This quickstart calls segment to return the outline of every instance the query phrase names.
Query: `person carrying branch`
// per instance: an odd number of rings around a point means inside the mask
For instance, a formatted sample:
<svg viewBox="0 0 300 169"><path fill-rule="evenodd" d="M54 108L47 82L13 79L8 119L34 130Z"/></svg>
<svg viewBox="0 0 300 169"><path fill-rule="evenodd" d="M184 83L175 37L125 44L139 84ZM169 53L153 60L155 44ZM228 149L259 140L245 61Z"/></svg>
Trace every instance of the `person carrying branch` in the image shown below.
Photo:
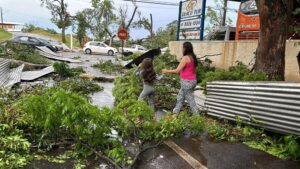
<svg viewBox="0 0 300 169"><path fill-rule="evenodd" d="M153 60L149 58L145 58L142 62L134 72L134 75L140 76L143 80L143 90L140 95L139 98L139 100L146 100L150 106L151 107L155 110L154 99L155 90L154 88L154 84L156 80L159 80L163 77L157 77L156 73L153 67Z"/></svg>
<svg viewBox="0 0 300 169"><path fill-rule="evenodd" d="M198 109L195 100L193 91L197 84L196 68L198 64L196 56L193 50L193 45L189 42L185 42L183 45L183 57L180 62L177 68L172 70L164 69L162 71L163 74L176 74L180 73L180 81L181 87L179 92L177 96L177 102L175 108L173 109L173 113L177 115L181 110L184 102L185 100L186 99L193 114L195 115L199 115Z"/></svg>

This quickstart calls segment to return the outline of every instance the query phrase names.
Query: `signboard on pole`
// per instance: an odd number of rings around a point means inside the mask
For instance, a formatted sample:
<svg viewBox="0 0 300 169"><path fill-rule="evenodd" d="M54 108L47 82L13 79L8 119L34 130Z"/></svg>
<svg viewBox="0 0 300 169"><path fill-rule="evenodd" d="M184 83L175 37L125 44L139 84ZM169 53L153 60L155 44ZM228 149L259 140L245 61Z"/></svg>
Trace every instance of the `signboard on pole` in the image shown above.
<svg viewBox="0 0 300 169"><path fill-rule="evenodd" d="M177 40L203 40L204 30L205 9L206 7L206 0L188 0L186 1L180 2L179 15L179 19L177 33Z"/></svg>
<svg viewBox="0 0 300 169"><path fill-rule="evenodd" d="M119 30L117 34L118 38L123 41L126 40L127 40L128 36L128 33L126 29L123 28L119 29Z"/></svg>

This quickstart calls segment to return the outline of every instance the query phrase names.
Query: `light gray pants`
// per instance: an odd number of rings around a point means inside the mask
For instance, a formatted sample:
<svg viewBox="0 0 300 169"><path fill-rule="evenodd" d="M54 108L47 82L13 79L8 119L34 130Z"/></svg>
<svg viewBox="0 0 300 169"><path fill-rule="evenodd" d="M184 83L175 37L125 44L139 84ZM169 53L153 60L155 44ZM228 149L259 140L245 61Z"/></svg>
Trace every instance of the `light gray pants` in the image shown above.
<svg viewBox="0 0 300 169"><path fill-rule="evenodd" d="M174 112L175 114L180 112L182 108L184 102L186 99L188 103L191 110L194 115L199 115L198 109L195 100L193 90L196 86L197 84L197 80L185 80L181 79L181 87L179 92L177 96L177 101L176 106L173 110L173 114Z"/></svg>
<svg viewBox="0 0 300 169"><path fill-rule="evenodd" d="M139 101L143 100L148 101L149 106L153 108L153 109L155 108L154 103L154 94L155 90L153 86L152 85L144 84L143 86L143 90L140 95L138 100L141 100Z"/></svg>

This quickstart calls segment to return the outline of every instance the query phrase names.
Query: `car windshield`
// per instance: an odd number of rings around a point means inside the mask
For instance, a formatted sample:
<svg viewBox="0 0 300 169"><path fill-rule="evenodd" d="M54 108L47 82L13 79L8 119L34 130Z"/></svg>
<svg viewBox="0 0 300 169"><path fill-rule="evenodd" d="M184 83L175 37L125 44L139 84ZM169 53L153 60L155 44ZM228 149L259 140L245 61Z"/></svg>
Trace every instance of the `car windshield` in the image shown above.
<svg viewBox="0 0 300 169"><path fill-rule="evenodd" d="M138 46L138 49L140 50L144 50L146 49L142 46Z"/></svg>
<svg viewBox="0 0 300 169"><path fill-rule="evenodd" d="M28 37L20 37L19 39L22 41L28 41Z"/></svg>
<svg viewBox="0 0 300 169"><path fill-rule="evenodd" d="M42 42L37 39L33 38L29 38L29 41L32 42L36 43L40 42Z"/></svg>
<svg viewBox="0 0 300 169"><path fill-rule="evenodd" d="M99 46L102 47L106 47L106 45L102 43L99 43Z"/></svg>
<svg viewBox="0 0 300 169"><path fill-rule="evenodd" d="M49 41L42 39L38 39L42 42L47 44L51 43Z"/></svg>
<svg viewBox="0 0 300 169"><path fill-rule="evenodd" d="M240 9L241 12L247 15L253 15L258 14L258 11L255 0L245 0L247 1L243 1L241 4Z"/></svg>

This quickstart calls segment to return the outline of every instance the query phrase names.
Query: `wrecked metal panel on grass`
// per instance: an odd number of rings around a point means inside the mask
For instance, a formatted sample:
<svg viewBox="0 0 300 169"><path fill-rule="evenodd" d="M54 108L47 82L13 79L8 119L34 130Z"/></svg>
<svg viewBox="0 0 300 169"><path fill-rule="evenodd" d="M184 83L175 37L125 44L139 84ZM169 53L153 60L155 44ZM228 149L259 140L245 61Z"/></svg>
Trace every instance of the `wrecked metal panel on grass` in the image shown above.
<svg viewBox="0 0 300 169"><path fill-rule="evenodd" d="M41 70L35 71L24 71L22 74L21 80L26 81L32 81L44 76L54 72L54 70L53 66L48 66L50 67L47 67Z"/></svg>
<svg viewBox="0 0 300 169"><path fill-rule="evenodd" d="M55 53L51 51L51 50L46 47L40 46L35 47L40 50L39 51L40 55L41 55L49 59L61 61L64 61L70 63L82 63L80 62L82 61L73 59L62 57L64 56L59 56Z"/></svg>
<svg viewBox="0 0 300 169"><path fill-rule="evenodd" d="M9 87L21 81L21 77L22 71L24 67L24 64L16 68L12 69L10 69L10 64L9 60L1 58L0 59L0 88L4 88Z"/></svg>
<svg viewBox="0 0 300 169"><path fill-rule="evenodd" d="M270 82L240 82L218 81L216 82L211 82L207 84L207 90L208 92L205 104L209 115L231 120L235 120L235 116L240 116L244 122L254 125L262 126L265 128L276 132L283 133L300 135L300 83Z"/></svg>

